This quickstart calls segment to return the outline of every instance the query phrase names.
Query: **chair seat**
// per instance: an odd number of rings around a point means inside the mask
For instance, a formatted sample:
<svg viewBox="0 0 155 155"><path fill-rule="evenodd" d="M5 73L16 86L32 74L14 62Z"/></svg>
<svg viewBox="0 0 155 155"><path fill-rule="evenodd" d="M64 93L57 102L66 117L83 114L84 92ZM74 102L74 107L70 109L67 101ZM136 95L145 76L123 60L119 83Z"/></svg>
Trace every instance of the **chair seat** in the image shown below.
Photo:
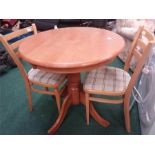
<svg viewBox="0 0 155 155"><path fill-rule="evenodd" d="M66 75L64 74L60 74L48 72L41 70L37 69L33 69L33 67L28 73L28 78L30 81L37 82L45 84L53 85L57 85L59 84L64 80L65 80Z"/></svg>
<svg viewBox="0 0 155 155"><path fill-rule="evenodd" d="M108 92L116 93L120 92L124 93L129 83L131 77L130 77L129 73L119 68L104 66L100 67L100 68L90 71L87 76L84 83L84 90L87 91L100 91L105 93L105 92L109 93Z"/></svg>

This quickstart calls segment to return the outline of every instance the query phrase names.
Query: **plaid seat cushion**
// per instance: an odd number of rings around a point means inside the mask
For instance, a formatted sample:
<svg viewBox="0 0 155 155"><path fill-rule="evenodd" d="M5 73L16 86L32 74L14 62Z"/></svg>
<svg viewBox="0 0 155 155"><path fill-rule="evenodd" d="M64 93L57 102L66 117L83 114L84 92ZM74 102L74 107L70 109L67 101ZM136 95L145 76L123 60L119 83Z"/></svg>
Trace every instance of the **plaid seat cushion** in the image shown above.
<svg viewBox="0 0 155 155"><path fill-rule="evenodd" d="M84 90L94 90L108 92L124 92L126 89L129 83L131 77L130 76L127 72L121 69L113 67L104 66L97 69L90 71L86 77L84 84Z"/></svg>
<svg viewBox="0 0 155 155"><path fill-rule="evenodd" d="M65 75L64 74L60 74L48 72L37 69L33 69L33 67L28 73L28 78L30 81L39 82L46 84L48 84L53 85L58 84L63 80L65 79Z"/></svg>

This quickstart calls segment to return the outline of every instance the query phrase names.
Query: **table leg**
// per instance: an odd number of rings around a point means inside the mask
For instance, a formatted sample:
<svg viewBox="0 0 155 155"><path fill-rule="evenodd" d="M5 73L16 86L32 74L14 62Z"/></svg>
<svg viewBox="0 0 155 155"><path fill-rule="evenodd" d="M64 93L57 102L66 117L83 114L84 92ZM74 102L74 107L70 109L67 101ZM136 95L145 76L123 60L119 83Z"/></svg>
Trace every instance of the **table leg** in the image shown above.
<svg viewBox="0 0 155 155"><path fill-rule="evenodd" d="M78 74L69 74L68 77L68 84L67 88L63 94L64 95L68 94L67 95L65 98L61 108L60 113L56 121L52 127L48 130L48 134L54 134L58 128L59 128L65 117L70 106L72 105L76 105L81 103L85 105L85 95L82 89L81 83L80 80L80 73L76 73ZM90 113L93 118L100 124L104 127L108 127L110 123L104 119L98 114L93 106L93 104L90 104Z"/></svg>
<svg viewBox="0 0 155 155"><path fill-rule="evenodd" d="M60 113L56 121L52 127L48 130L48 134L54 134L56 131L60 126L64 119L64 117L65 117L68 110L71 104L76 105L80 103L80 73L75 73L77 74L69 74L67 75L68 83L67 89L62 94L63 96L67 94L67 96L65 98L61 108Z"/></svg>
<svg viewBox="0 0 155 155"><path fill-rule="evenodd" d="M94 104L90 104L90 113L95 120L101 125L104 127L108 127L110 124L110 123L99 115L96 111L93 105Z"/></svg>
<svg viewBox="0 0 155 155"><path fill-rule="evenodd" d="M54 134L60 126L65 117L66 114L72 102L70 96L68 96L70 95L66 96L62 105L60 113L56 121L52 127L48 130L48 134Z"/></svg>
<svg viewBox="0 0 155 155"><path fill-rule="evenodd" d="M72 104L76 105L80 103L80 91L81 87L80 89L81 84L80 77L80 73L77 73L73 74L69 74L67 75L68 83L68 92L70 95L72 100Z"/></svg>

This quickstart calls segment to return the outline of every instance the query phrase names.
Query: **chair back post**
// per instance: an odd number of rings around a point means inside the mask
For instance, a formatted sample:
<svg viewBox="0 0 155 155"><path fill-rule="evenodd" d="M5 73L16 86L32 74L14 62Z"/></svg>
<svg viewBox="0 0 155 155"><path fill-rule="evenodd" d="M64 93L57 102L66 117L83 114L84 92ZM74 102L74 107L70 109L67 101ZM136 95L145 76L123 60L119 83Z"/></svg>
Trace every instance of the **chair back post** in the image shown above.
<svg viewBox="0 0 155 155"><path fill-rule="evenodd" d="M138 77L140 74L147 58L148 58L151 48L155 43L155 41L150 41L147 46L143 54L142 55L141 59L140 60L136 66L136 67L133 74L132 73L131 79L127 88L125 95L125 100L129 100L128 101L130 100L131 93L136 81L137 81Z"/></svg>
<svg viewBox="0 0 155 155"><path fill-rule="evenodd" d="M137 81L139 74L140 74L144 64L149 55L151 48L155 42L155 40L154 35L145 29L144 26L140 26L136 34L133 42L130 49L130 52L125 64L124 70L127 71L129 70L130 64L131 61L133 56L137 56L134 58L137 58L138 62L137 60L136 66L132 75L131 74L131 79L128 85L127 89L125 93L125 100L128 101L130 100L131 93L136 81ZM146 40L147 38L147 43L144 43L143 37L145 37ZM137 48L137 46L142 49L142 54Z"/></svg>
<svg viewBox="0 0 155 155"><path fill-rule="evenodd" d="M32 26L34 34L35 36L37 33L37 29L35 24L33 22Z"/></svg>
<svg viewBox="0 0 155 155"><path fill-rule="evenodd" d="M20 71L20 72L23 77L25 82L28 83L28 80L27 73L22 64L19 58L19 56L18 52L15 52L15 49L18 48L22 40L25 40L23 39L18 40L13 43L10 44L8 41L24 34L26 34L30 32L33 32L34 35L37 34L37 30L35 24L32 24L32 26L18 30L14 32L4 35L0 34L0 40L7 51L17 66Z"/></svg>
<svg viewBox="0 0 155 155"><path fill-rule="evenodd" d="M5 38L1 33L0 35L0 40L7 51L17 66L20 71L21 75L23 76L24 80L28 80L26 71L25 70L22 64L16 54L13 50L11 46L10 46Z"/></svg>
<svg viewBox="0 0 155 155"><path fill-rule="evenodd" d="M136 34L135 35L134 39L129 50L129 53L127 59L125 63L124 70L128 72L128 71L130 67L130 63L133 56L133 51L136 45L138 39L141 34L142 30L143 30L144 26L140 26Z"/></svg>

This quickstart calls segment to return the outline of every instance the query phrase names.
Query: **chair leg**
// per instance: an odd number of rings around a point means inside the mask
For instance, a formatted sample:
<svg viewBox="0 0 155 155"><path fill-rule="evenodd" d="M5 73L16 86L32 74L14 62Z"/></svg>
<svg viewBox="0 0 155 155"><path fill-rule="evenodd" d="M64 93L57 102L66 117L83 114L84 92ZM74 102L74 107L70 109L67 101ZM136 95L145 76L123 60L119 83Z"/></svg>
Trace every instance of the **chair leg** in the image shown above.
<svg viewBox="0 0 155 155"><path fill-rule="evenodd" d="M59 114L60 113L61 105L60 94L58 89L55 89L55 94L57 107L58 109Z"/></svg>
<svg viewBox="0 0 155 155"><path fill-rule="evenodd" d="M124 102L124 111L125 121L125 125L128 132L131 132L130 117L129 105L129 101L127 98Z"/></svg>
<svg viewBox="0 0 155 155"><path fill-rule="evenodd" d="M30 110L31 113L32 110L32 100L31 91L31 87L29 82L26 82L26 87L28 98L28 102Z"/></svg>
<svg viewBox="0 0 155 155"><path fill-rule="evenodd" d="M87 93L85 94L86 100L86 117L87 125L89 125L89 94Z"/></svg>

